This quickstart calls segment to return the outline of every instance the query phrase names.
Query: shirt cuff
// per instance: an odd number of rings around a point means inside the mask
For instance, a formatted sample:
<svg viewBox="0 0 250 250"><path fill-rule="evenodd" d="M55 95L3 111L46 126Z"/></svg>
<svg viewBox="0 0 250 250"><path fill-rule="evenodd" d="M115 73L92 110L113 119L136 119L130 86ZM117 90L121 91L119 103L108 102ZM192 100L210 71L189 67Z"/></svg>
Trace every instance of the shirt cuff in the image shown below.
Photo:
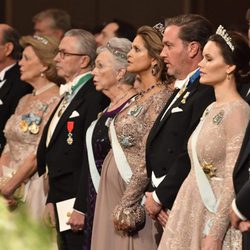
<svg viewBox="0 0 250 250"><path fill-rule="evenodd" d="M74 209L73 210L83 215L84 215L86 214L78 210Z"/></svg>
<svg viewBox="0 0 250 250"><path fill-rule="evenodd" d="M235 198L232 203L232 209L237 216L243 221L246 221L248 219L243 215L242 214L238 209L236 205L236 203Z"/></svg>
<svg viewBox="0 0 250 250"><path fill-rule="evenodd" d="M155 202L161 205L162 205L157 195L156 194L155 190L152 195L153 198Z"/></svg>

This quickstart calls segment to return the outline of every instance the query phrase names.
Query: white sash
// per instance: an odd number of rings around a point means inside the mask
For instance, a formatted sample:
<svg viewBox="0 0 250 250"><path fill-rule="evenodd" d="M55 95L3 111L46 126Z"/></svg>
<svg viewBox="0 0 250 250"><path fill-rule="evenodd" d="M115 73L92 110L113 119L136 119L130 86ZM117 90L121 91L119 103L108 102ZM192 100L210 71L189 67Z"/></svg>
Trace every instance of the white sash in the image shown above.
<svg viewBox="0 0 250 250"><path fill-rule="evenodd" d="M195 173L197 182L201 197L205 206L210 212L215 213L216 213L218 204L214 193L207 177L199 163L197 155L196 148L197 139L205 119L204 114L203 117L197 127L193 133L191 140L192 155L194 166Z"/></svg>
<svg viewBox="0 0 250 250"><path fill-rule="evenodd" d="M100 175L97 168L95 161L94 156L92 145L92 139L93 133L95 126L99 119L93 121L87 130L86 135L86 141L88 160L89 164L90 174L92 181L96 192L97 194L99 186L100 180ZM134 98L131 98L131 102L126 103L126 105L122 108L120 112L130 105L130 103L134 101L136 97L132 97ZM109 108L107 108L102 112L104 112ZM118 141L119 147L120 145Z"/></svg>
<svg viewBox="0 0 250 250"><path fill-rule="evenodd" d="M98 119L94 121L93 121L87 130L86 135L86 141L88 160L89 166L91 179L93 183L96 192L97 194L100 180L100 175L97 169L96 163L95 162L93 150L92 145L92 137L95 126L98 120Z"/></svg>
<svg viewBox="0 0 250 250"><path fill-rule="evenodd" d="M114 119L113 119L110 125L110 131L112 146L114 158L119 172L122 178L125 182L127 184L128 184L132 175L132 172L126 157L123 151L117 138L117 137L114 125Z"/></svg>

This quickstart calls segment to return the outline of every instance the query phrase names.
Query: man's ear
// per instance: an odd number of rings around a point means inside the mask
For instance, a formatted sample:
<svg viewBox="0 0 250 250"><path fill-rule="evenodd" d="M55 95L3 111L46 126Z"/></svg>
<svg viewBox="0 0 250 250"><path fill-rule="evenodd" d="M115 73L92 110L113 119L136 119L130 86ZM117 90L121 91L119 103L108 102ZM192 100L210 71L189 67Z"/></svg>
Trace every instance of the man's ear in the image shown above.
<svg viewBox="0 0 250 250"><path fill-rule="evenodd" d="M4 48L5 52L5 55L8 56L13 52L14 47L13 43L9 42L8 41L5 45L4 43L5 49Z"/></svg>
<svg viewBox="0 0 250 250"><path fill-rule="evenodd" d="M193 58L199 53L200 49L200 44L197 42L193 41L189 43L188 46L188 51L190 58Z"/></svg>
<svg viewBox="0 0 250 250"><path fill-rule="evenodd" d="M84 55L83 57L82 55L81 64L81 68L84 69L88 67L89 67L90 59L90 57L86 55Z"/></svg>

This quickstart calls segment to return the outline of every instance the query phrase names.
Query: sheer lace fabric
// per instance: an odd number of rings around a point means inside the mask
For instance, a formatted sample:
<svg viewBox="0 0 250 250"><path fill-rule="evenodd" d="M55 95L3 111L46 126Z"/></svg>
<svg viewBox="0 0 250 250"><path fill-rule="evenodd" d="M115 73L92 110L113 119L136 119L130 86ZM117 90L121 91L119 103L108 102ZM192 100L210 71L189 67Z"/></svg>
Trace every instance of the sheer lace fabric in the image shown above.
<svg viewBox="0 0 250 250"><path fill-rule="evenodd" d="M202 201L197 184L191 151L191 143L189 139L188 148L192 166L189 174L180 189L174 204L158 250L184 250L188 249L197 250L201 248L201 242L205 235L205 227L207 230L207 235L219 239L223 240L223 249L227 249L236 250L241 249L241 234L229 226L229 221L228 212L234 197L234 191L232 179L232 172L238 156L246 127L250 118L250 110L248 104L241 100L219 105L215 102L207 115L204 115L204 122L197 140L196 150L200 165L205 162L213 165L216 169L216 176L209 179L210 184L219 203L215 214L208 211Z"/></svg>

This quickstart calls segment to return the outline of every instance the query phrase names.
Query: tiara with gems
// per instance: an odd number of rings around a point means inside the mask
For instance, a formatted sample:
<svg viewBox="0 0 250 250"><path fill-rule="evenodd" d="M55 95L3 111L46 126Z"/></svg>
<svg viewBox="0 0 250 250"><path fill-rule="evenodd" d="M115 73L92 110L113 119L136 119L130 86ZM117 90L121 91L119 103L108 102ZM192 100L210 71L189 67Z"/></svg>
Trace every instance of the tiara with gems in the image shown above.
<svg viewBox="0 0 250 250"><path fill-rule="evenodd" d="M157 23L157 24L153 26L153 29L156 31L160 32L160 33L163 37L165 29L165 28L163 24L161 23Z"/></svg>
<svg viewBox="0 0 250 250"><path fill-rule="evenodd" d="M232 40L228 33L227 32L222 25L218 25L220 26L217 29L216 34L220 35L225 41L232 51L234 51L234 46L231 41Z"/></svg>
<svg viewBox="0 0 250 250"><path fill-rule="evenodd" d="M38 35L33 35L33 38L41 42L45 45L49 44L48 43L48 40Z"/></svg>
<svg viewBox="0 0 250 250"><path fill-rule="evenodd" d="M123 59L127 59L127 54L123 51L121 49L113 47L114 46L110 46L112 45L108 42L106 47L107 47L110 52L114 55L119 57Z"/></svg>

